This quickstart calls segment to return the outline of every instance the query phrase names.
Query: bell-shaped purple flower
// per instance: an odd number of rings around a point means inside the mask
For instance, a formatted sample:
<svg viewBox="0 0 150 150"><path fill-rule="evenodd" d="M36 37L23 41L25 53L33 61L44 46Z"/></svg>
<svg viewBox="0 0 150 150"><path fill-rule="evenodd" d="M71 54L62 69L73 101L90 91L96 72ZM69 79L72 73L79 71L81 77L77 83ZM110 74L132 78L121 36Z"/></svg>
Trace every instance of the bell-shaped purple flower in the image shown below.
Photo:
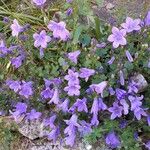
<svg viewBox="0 0 150 150"><path fill-rule="evenodd" d="M149 116L148 114L147 119L148 126L150 126L150 114Z"/></svg>
<svg viewBox="0 0 150 150"><path fill-rule="evenodd" d="M118 137L115 133L116 132L110 132L106 137L105 141L107 145L113 149L118 147L122 144L121 143Z"/></svg>
<svg viewBox="0 0 150 150"><path fill-rule="evenodd" d="M32 94L33 95L32 85L33 83L31 81L29 82L22 81L22 84L21 89L19 93L21 95L25 97L25 98L29 98Z"/></svg>
<svg viewBox="0 0 150 150"><path fill-rule="evenodd" d="M12 31L12 36L13 36L16 37L14 36L18 37L19 33L22 32L23 28L23 27L19 25L18 21L15 19L14 18L13 23L10 27Z"/></svg>
<svg viewBox="0 0 150 150"><path fill-rule="evenodd" d="M97 94L101 94L102 98L103 96L103 92L104 90L107 86L108 82L106 81L104 81L98 84L94 84L90 85L90 87L92 90L93 91L97 93Z"/></svg>
<svg viewBox="0 0 150 150"><path fill-rule="evenodd" d="M140 25L141 21L142 20L138 19L133 20L132 18L128 17L126 18L126 22L121 24L121 25L126 31L128 33L135 31L137 31L141 29Z"/></svg>
<svg viewBox="0 0 150 150"><path fill-rule="evenodd" d="M19 56L11 59L11 63L15 68L19 68L22 64L24 59L25 59L25 56L23 55L19 55Z"/></svg>
<svg viewBox="0 0 150 150"><path fill-rule="evenodd" d="M68 81L68 85L79 84L79 78L78 80L79 75L78 72L74 72L73 70L69 69L68 71L68 75L67 75L63 78Z"/></svg>
<svg viewBox="0 0 150 150"><path fill-rule="evenodd" d="M142 102L140 101L145 97L143 95L139 97L138 96L134 96L130 95L129 97L128 95L128 98L131 104L131 111L133 111L141 106L142 106Z"/></svg>
<svg viewBox="0 0 150 150"><path fill-rule="evenodd" d="M78 123L80 123L80 127L78 129L79 133L80 131L81 136L84 136L92 132L91 124L86 122L86 121L83 120Z"/></svg>
<svg viewBox="0 0 150 150"><path fill-rule="evenodd" d="M85 98L81 99L77 99L77 100L74 104L74 105L77 109L78 112L82 112L83 111L87 113L88 112L87 105L86 106L87 99Z"/></svg>
<svg viewBox="0 0 150 150"><path fill-rule="evenodd" d="M129 51L127 49L125 52L127 58L129 62L133 62L133 58Z"/></svg>
<svg viewBox="0 0 150 150"><path fill-rule="evenodd" d="M41 6L45 4L46 0L32 0L34 4L35 3L37 6Z"/></svg>
<svg viewBox="0 0 150 150"><path fill-rule="evenodd" d="M114 60L115 62L115 57L113 55L107 63L110 65L113 64Z"/></svg>
<svg viewBox="0 0 150 150"><path fill-rule="evenodd" d="M121 45L126 45L127 43L126 38L125 40L126 31L123 29L119 30L118 28L114 27L112 29L112 34L108 37L108 41L111 42L113 42L113 46L114 48L118 48L120 44Z"/></svg>
<svg viewBox="0 0 150 150"><path fill-rule="evenodd" d="M59 102L59 92L57 88L55 88L54 93L52 99L48 102L49 104L53 103L57 105Z"/></svg>
<svg viewBox="0 0 150 150"><path fill-rule="evenodd" d="M95 70L86 68L81 68L80 71L80 75L79 73L80 78L85 78L86 83L87 82L90 76L94 75L95 74Z"/></svg>
<svg viewBox="0 0 150 150"><path fill-rule="evenodd" d="M52 98L53 94L53 90L51 90L48 86L46 89L41 92L41 96L45 99L47 99Z"/></svg>
<svg viewBox="0 0 150 150"><path fill-rule="evenodd" d="M116 91L116 96L118 100L124 99L127 93L125 90L117 88Z"/></svg>
<svg viewBox="0 0 150 150"><path fill-rule="evenodd" d="M68 112L69 103L69 99L66 99L62 102L64 103L62 103L58 106L62 111L66 113L67 112Z"/></svg>
<svg viewBox="0 0 150 150"><path fill-rule="evenodd" d="M124 115L127 115L129 112L129 106L125 99L121 99L123 100L120 100L120 104L124 107L123 108Z"/></svg>
<svg viewBox="0 0 150 150"><path fill-rule="evenodd" d="M53 142L57 142L56 141L60 133L60 129L57 127L53 129L52 129L50 133L48 134L48 138L49 140L53 140Z"/></svg>
<svg viewBox="0 0 150 150"><path fill-rule="evenodd" d="M99 109L99 105L98 100L97 98L94 98L94 102L93 102L91 110L91 114L98 114Z"/></svg>
<svg viewBox="0 0 150 150"><path fill-rule="evenodd" d="M147 116L146 112L142 109L144 108L137 107L139 108L134 109L134 116L138 119L136 120L141 120L142 115L143 116Z"/></svg>
<svg viewBox="0 0 150 150"><path fill-rule="evenodd" d="M73 95L79 96L80 94L80 87L81 89L80 85L76 84L74 85L70 85L64 88L64 92L65 90L67 92L69 96L75 96Z"/></svg>
<svg viewBox="0 0 150 150"><path fill-rule="evenodd" d="M91 125L96 126L98 126L99 125L98 114L93 114L93 116L91 120Z"/></svg>
<svg viewBox="0 0 150 150"><path fill-rule="evenodd" d="M99 110L106 110L107 109L107 105L103 102L102 98L99 98L98 100Z"/></svg>
<svg viewBox="0 0 150 150"><path fill-rule="evenodd" d="M49 118L44 120L43 122L46 127L48 126L52 129L56 127L54 124L54 123L56 119L56 115L54 115Z"/></svg>
<svg viewBox="0 0 150 150"><path fill-rule="evenodd" d="M28 120L32 120L39 119L41 117L42 113L40 112L38 112L34 109L32 109L30 113L27 113L27 115L26 119Z"/></svg>
<svg viewBox="0 0 150 150"><path fill-rule="evenodd" d="M77 64L77 60L81 52L79 51L81 50L79 50L72 52L68 53L68 55L67 55L69 60L76 64Z"/></svg>
<svg viewBox="0 0 150 150"><path fill-rule="evenodd" d="M50 36L47 35L45 30L42 30L38 35L37 33L33 34L34 41L35 39L34 46L38 48L38 47L47 48L47 43L51 41L51 40Z"/></svg>
<svg viewBox="0 0 150 150"><path fill-rule="evenodd" d="M68 145L72 147L73 146L75 142L76 134L72 134L70 135L65 138L65 142L67 146Z"/></svg>
<svg viewBox="0 0 150 150"><path fill-rule="evenodd" d="M122 115L123 107L118 105L118 102L114 102L113 105L113 107L111 107L107 110L110 110L108 111L112 113L111 116L111 120L115 119L117 117L121 117Z"/></svg>
<svg viewBox="0 0 150 150"><path fill-rule="evenodd" d="M150 12L149 10L144 20L145 26L150 26Z"/></svg>
<svg viewBox="0 0 150 150"><path fill-rule="evenodd" d="M58 23L54 21L50 21L47 27L49 27L47 28L53 32L53 37L55 38L59 38L63 41L65 41L70 38L70 34L68 30L66 28L66 23L62 21Z"/></svg>
<svg viewBox="0 0 150 150"><path fill-rule="evenodd" d="M8 80L6 81L6 85L8 85L10 89L14 90L14 92L18 92L21 88L21 82L20 81Z"/></svg>

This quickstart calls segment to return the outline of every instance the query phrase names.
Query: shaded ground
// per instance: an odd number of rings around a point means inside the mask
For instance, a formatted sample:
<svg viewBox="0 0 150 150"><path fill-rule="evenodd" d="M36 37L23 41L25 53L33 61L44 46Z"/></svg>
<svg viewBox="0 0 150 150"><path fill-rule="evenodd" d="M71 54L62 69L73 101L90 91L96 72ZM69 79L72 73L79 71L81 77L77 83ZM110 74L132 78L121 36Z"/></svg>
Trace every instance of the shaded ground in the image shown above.
<svg viewBox="0 0 150 150"><path fill-rule="evenodd" d="M150 10L150 0L104 0L103 6L102 7L94 8L94 12L104 21L109 22L112 24L115 24L117 21L118 23L122 22L125 17L128 16L135 18L137 18L141 16L144 17L147 11Z"/></svg>

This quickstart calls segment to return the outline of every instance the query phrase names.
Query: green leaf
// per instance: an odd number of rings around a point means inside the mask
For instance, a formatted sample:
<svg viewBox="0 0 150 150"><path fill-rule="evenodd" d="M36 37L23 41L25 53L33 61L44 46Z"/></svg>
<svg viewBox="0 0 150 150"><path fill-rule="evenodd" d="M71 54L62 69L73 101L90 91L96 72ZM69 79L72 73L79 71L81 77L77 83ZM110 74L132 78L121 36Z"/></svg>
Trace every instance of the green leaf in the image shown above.
<svg viewBox="0 0 150 150"><path fill-rule="evenodd" d="M73 36L73 44L77 44L79 40L79 38L83 30L83 28L80 24L76 29Z"/></svg>
<svg viewBox="0 0 150 150"><path fill-rule="evenodd" d="M96 38L99 39L100 39L101 35L100 26L100 20L97 16L95 19L95 28Z"/></svg>

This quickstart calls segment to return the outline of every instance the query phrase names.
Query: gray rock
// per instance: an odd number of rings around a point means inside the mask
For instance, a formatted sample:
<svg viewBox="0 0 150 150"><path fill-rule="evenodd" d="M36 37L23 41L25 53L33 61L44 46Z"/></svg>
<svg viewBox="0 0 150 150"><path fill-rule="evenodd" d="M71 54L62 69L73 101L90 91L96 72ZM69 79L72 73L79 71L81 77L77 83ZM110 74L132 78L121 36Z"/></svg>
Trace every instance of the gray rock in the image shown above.
<svg viewBox="0 0 150 150"><path fill-rule="evenodd" d="M138 88L138 93L142 92L148 87L148 83L142 74L138 74L134 75L131 79L132 80L137 84Z"/></svg>
<svg viewBox="0 0 150 150"><path fill-rule="evenodd" d="M47 131L44 127L43 123L39 120L34 120L36 121L29 121L31 122L27 121L24 121L19 124L19 128L18 129L21 134L26 137L32 140L43 137L47 132Z"/></svg>

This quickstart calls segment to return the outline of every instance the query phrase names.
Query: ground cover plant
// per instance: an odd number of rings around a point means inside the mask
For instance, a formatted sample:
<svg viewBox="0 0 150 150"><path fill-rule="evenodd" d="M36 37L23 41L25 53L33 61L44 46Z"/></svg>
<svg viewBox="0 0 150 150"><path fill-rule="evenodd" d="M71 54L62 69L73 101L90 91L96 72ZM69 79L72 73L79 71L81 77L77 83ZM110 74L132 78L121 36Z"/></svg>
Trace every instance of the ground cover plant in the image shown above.
<svg viewBox="0 0 150 150"><path fill-rule="evenodd" d="M0 43L0 65L1 69L0 78L1 82L0 95L1 116L11 115L17 123L23 120L28 121L41 120L47 130L44 136L49 140L54 142L61 139L67 145L73 148L77 137L82 137L89 142L94 143L100 138L104 139L108 147L122 149L135 150L144 148L150 150L150 114L149 110L150 104L149 96L150 92L149 87L150 77L150 50L149 46L150 32L150 12L144 17L136 19L127 16L123 23L113 27L100 21L100 19L94 15L91 9L92 1L82 0L66 0L63 4L58 2L60 8L55 8L53 4L45 0L24 1L26 7L17 11L4 1L1 2L0 11L1 20L0 25L1 38Z"/></svg>

